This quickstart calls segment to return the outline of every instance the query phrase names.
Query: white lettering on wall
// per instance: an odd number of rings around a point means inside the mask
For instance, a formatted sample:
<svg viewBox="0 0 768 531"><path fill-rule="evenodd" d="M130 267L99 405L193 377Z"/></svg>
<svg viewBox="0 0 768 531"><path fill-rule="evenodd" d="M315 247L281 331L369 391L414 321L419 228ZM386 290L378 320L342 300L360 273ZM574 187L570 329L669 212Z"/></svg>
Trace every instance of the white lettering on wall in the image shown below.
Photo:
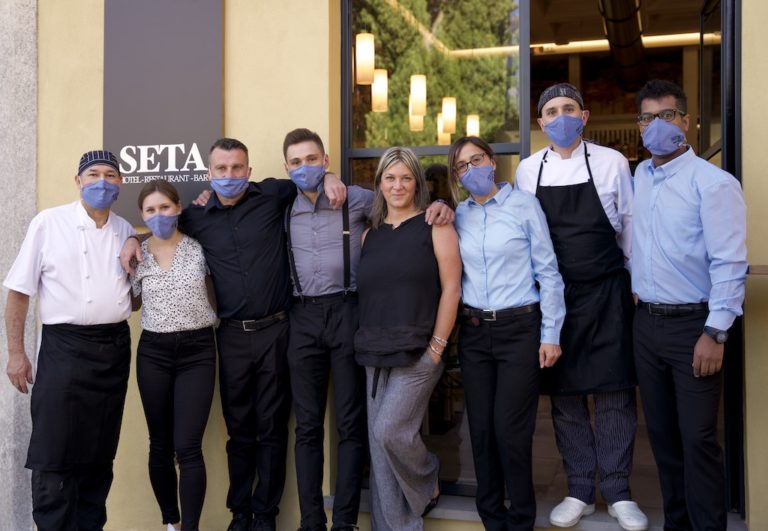
<svg viewBox="0 0 768 531"><path fill-rule="evenodd" d="M207 171L202 155L196 143L192 143L188 150L186 144L133 145L124 146L119 152L121 174L150 173L174 173L183 172L188 173L193 171L202 172ZM179 162L184 161L183 167L179 168Z"/></svg>

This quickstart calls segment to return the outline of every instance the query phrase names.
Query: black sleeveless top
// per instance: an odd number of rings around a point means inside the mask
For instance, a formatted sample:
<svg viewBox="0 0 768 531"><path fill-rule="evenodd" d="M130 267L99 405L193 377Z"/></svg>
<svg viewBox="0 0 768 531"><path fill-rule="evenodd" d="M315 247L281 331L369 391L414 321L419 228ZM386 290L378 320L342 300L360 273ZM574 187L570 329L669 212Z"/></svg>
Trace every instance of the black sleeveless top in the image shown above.
<svg viewBox="0 0 768 531"><path fill-rule="evenodd" d="M432 241L432 227L426 223L424 214L419 214L405 221L393 229L391 225L383 224L377 229L369 230L362 248L357 277L359 304L359 327L355 337L356 361L361 365L375 367L404 367L415 363L423 354L432 335L441 293L438 265L434 253Z"/></svg>

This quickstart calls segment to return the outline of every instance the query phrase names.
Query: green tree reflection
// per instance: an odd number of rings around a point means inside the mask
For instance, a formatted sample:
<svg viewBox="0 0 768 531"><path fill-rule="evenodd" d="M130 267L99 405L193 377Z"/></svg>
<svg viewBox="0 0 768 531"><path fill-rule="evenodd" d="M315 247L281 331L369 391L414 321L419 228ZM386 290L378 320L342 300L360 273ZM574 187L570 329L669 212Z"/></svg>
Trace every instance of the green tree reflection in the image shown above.
<svg viewBox="0 0 768 531"><path fill-rule="evenodd" d="M376 42L376 68L386 68L389 75L388 113L371 112L370 86L356 86L353 95L353 147L384 147L394 145L436 145L436 120L444 95L457 97L457 130L452 139L465 134L466 114L480 114L481 137L490 142L510 141L508 132L519 131L517 92L518 84L518 54L457 58L448 51L518 45L518 14L516 2L508 0L367 0L354 2L353 33L368 31L374 34ZM408 114L408 98L410 90L410 76L414 74L426 74L428 105L423 132L409 131ZM421 24L428 36L421 34L415 21Z"/></svg>

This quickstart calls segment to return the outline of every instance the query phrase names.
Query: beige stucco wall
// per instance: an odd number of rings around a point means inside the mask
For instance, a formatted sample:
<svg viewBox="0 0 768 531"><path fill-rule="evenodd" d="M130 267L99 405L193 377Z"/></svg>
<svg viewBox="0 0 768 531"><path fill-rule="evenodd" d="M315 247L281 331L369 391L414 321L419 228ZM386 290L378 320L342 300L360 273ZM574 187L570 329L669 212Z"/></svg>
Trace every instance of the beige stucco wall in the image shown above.
<svg viewBox="0 0 768 531"><path fill-rule="evenodd" d="M768 62L763 51L768 43L762 22L768 19L768 4L762 0L742 0L741 60L742 86L742 131L743 183L748 210L748 238L749 260L751 264L768 265L768 241L766 237L766 205L768 201L768 182L764 157L760 155L768 144L768 131L758 110L765 100L765 88L768 84ZM747 492L747 521L750 529L768 529L768 456L765 445L768 440L768 417L765 412L768 401L768 304L768 276L750 276L747 283L747 295L745 307L745 390L746 402L745 421Z"/></svg>

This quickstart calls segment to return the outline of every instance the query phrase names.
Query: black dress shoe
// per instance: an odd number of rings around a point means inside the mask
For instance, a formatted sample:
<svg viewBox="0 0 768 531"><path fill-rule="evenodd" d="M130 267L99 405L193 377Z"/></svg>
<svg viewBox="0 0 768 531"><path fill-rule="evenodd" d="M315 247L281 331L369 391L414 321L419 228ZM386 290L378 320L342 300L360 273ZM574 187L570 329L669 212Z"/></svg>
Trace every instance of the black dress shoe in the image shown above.
<svg viewBox="0 0 768 531"><path fill-rule="evenodd" d="M276 520L274 516L255 515L251 524L250 531L277 531L276 524Z"/></svg>
<svg viewBox="0 0 768 531"><path fill-rule="evenodd" d="M437 489L438 491L435 497L432 498L426 506L421 516L423 518L425 517L438 505L440 497L441 490L440 479L440 466L438 463L437 476Z"/></svg>
<svg viewBox="0 0 768 531"><path fill-rule="evenodd" d="M435 497L431 499L425 508L424 511L421 516L422 518L425 517L438 505L440 497L440 493L438 493Z"/></svg>
<svg viewBox="0 0 768 531"><path fill-rule="evenodd" d="M251 521L250 515L241 513L238 513L233 515L232 521L226 531L250 531Z"/></svg>

